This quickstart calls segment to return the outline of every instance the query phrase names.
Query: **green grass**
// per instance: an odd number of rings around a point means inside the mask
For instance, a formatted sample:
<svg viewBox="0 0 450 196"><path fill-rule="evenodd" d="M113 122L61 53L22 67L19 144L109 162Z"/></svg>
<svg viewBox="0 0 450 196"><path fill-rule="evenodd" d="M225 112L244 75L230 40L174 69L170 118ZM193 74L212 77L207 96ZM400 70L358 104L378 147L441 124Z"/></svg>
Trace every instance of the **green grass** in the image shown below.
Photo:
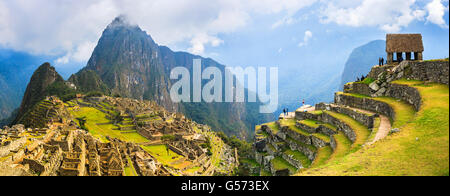
<svg viewBox="0 0 450 196"><path fill-rule="evenodd" d="M176 153L169 149L167 149L166 145L154 145L152 146L141 146L142 148L153 156L160 162L165 165L171 165L172 162L176 161L181 158L183 158L184 157Z"/></svg>
<svg viewBox="0 0 450 196"><path fill-rule="evenodd" d="M352 148L352 144L351 140L348 139L343 132L339 132L338 134L333 135L333 136L336 141L336 148L332 155L330 156L329 161L338 159L350 153Z"/></svg>
<svg viewBox="0 0 450 196"><path fill-rule="evenodd" d="M310 167L311 163L311 162L306 155L305 155L301 152L295 150L295 151L289 149L283 152L288 155L292 155L294 159L299 160L302 164L304 168L306 168Z"/></svg>
<svg viewBox="0 0 450 196"><path fill-rule="evenodd" d="M376 138L375 137L378 132L380 125L381 121L380 117L378 117L374 119L374 127L368 139L368 141L372 141Z"/></svg>
<svg viewBox="0 0 450 196"><path fill-rule="evenodd" d="M127 156L128 161L129 165L129 166L124 168L125 172L125 176L138 176L136 172L132 162L130 158L130 157Z"/></svg>
<svg viewBox="0 0 450 196"><path fill-rule="evenodd" d="M340 120L352 128L356 135L356 139L353 145L355 147L363 145L367 140L371 132L369 129L362 124L350 117L350 116L334 112L330 111L326 111L326 113Z"/></svg>
<svg viewBox="0 0 450 196"><path fill-rule="evenodd" d="M414 119L415 113L415 111L412 105L410 105L403 101L397 101L399 100L394 98L388 97L377 97L372 99L375 99L373 100L381 101L386 103L394 109L395 113L395 119L392 119L393 122L392 125L393 128L400 128L406 124L407 123Z"/></svg>
<svg viewBox="0 0 450 196"><path fill-rule="evenodd" d="M319 123L319 122L314 120L308 119L307 120L303 120L299 121L301 123L307 126L314 128L318 128L320 124Z"/></svg>
<svg viewBox="0 0 450 196"><path fill-rule="evenodd" d="M302 173L302 175L363 175L416 176L430 175L435 176L445 175L448 176L449 172L449 89L447 85L436 84L420 85L413 81L399 81L399 83L410 85L418 89L421 95L423 103L421 109L411 121L406 121L402 127L400 132L389 136L375 143L369 147L363 148L359 151L343 158L337 163L329 163L325 166L318 169L313 169ZM397 115L398 118L403 119L403 117ZM397 120L393 123L398 125Z"/></svg>
<svg viewBox="0 0 450 196"><path fill-rule="evenodd" d="M297 168L292 165L285 160L281 157L275 157L271 162L275 170L281 170L288 169L291 173L295 173L297 170Z"/></svg>
<svg viewBox="0 0 450 196"><path fill-rule="evenodd" d="M319 148L317 152L316 158L315 159L311 165L310 167L316 167L320 166L324 164L328 161L330 157L333 153L333 149L329 146L324 146L326 147Z"/></svg>
<svg viewBox="0 0 450 196"><path fill-rule="evenodd" d="M103 142L108 142L106 136L123 140L128 142L141 143L148 142L149 140L137 133L131 133L123 134L118 130L116 130L118 127L112 124L102 125L96 125L99 123L106 123L110 121L106 118L106 114L102 112L95 108L89 107L81 107L79 111L70 110L75 119L81 117L86 117L86 126L91 134L95 137L99 138Z"/></svg>
<svg viewBox="0 0 450 196"><path fill-rule="evenodd" d="M272 176L272 175L269 171L262 169L260 173L261 173L261 176Z"/></svg>
<svg viewBox="0 0 450 196"><path fill-rule="evenodd" d="M261 166L260 164L255 161L257 160L252 159L242 158L241 160L240 158L240 163L248 164L253 166L254 167L261 167Z"/></svg>
<svg viewBox="0 0 450 196"><path fill-rule="evenodd" d="M278 124L277 126L276 122L270 122L272 123L263 124L266 125L272 130L274 134L278 133L279 129Z"/></svg>
<svg viewBox="0 0 450 196"><path fill-rule="evenodd" d="M327 135L320 133L313 133L315 134L310 134L313 136L327 143L331 142L330 141L330 137Z"/></svg>
<svg viewBox="0 0 450 196"><path fill-rule="evenodd" d="M324 112L322 111L319 110L315 111L308 112L315 115L320 115Z"/></svg>
<svg viewBox="0 0 450 196"><path fill-rule="evenodd" d="M356 83L360 83L369 85L375 81L375 79L368 77L363 80L364 81L358 82L354 82Z"/></svg>
<svg viewBox="0 0 450 196"><path fill-rule="evenodd" d="M289 129L298 133L305 136L309 136L310 134L310 133L304 130L297 127L296 126L296 120L294 119L283 119L279 121L281 126L285 126L289 128Z"/></svg>

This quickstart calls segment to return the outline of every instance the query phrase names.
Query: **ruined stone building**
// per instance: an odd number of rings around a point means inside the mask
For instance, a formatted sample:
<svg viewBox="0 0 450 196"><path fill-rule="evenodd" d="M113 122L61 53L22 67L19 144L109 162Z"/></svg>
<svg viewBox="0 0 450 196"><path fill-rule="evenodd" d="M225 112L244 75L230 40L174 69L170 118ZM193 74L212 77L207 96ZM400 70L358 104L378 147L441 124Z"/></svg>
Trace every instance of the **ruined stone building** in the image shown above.
<svg viewBox="0 0 450 196"><path fill-rule="evenodd" d="M386 42L387 62L388 64L399 61L401 57L405 60L423 60L423 54L424 48L422 40L422 34L386 34ZM406 58L402 57L404 52L406 54ZM396 58L394 59L394 54Z"/></svg>

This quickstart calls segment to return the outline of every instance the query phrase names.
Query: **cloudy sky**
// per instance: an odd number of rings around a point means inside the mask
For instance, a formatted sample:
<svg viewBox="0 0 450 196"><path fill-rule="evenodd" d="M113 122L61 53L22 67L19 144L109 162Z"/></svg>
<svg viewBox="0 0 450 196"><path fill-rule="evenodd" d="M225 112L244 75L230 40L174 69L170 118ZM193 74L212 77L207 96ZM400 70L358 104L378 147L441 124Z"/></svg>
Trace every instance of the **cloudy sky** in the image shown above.
<svg viewBox="0 0 450 196"><path fill-rule="evenodd" d="M59 56L54 63L58 67L71 66L84 67L103 30L117 15L124 14L150 34L158 44L168 46L175 50L189 52L213 58L224 64L234 66L284 66L290 69L307 68L306 64L320 70L326 65L330 67L330 72L339 72L352 49L375 39L384 39L386 33L420 33L424 35L425 49L425 58L448 57L449 21L449 4L447 0L282 0L105 0L0 0L0 47L8 48L38 54Z"/></svg>

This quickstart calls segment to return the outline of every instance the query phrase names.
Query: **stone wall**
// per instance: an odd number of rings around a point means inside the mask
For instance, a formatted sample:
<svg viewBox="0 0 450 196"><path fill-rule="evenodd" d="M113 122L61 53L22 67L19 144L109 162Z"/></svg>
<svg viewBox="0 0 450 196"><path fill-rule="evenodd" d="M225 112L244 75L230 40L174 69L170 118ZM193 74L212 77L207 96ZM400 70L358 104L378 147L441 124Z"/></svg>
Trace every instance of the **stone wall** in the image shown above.
<svg viewBox="0 0 450 196"><path fill-rule="evenodd" d="M334 137L332 135L330 138L330 146L333 150L334 151L337 147L337 143Z"/></svg>
<svg viewBox="0 0 450 196"><path fill-rule="evenodd" d="M297 127L306 131L310 133L315 133L317 132L316 128L308 126L302 123L298 122L296 123L296 127Z"/></svg>
<svg viewBox="0 0 450 196"><path fill-rule="evenodd" d="M319 125L318 129L317 127L317 132L323 134L330 136L331 136L338 133L336 131L329 128L323 125Z"/></svg>
<svg viewBox="0 0 450 196"><path fill-rule="evenodd" d="M406 61L404 70L400 69L395 71L398 73L404 72L404 77L412 80L429 81L449 85L449 60L438 60L436 61L414 61L410 62Z"/></svg>
<svg viewBox="0 0 450 196"><path fill-rule="evenodd" d="M388 86L386 93L385 91L385 96L392 97L403 100L404 101L414 106L415 110L419 111L420 108L422 103L422 99L419 92L416 88L410 87L406 85L395 84L389 83Z"/></svg>
<svg viewBox="0 0 450 196"><path fill-rule="evenodd" d="M345 123L340 121L339 119L335 118L327 113L325 111L321 116L321 121L324 122L329 123L334 125L341 131L345 134L347 138L353 142L356 140L356 133L352 130L350 126L349 126Z"/></svg>
<svg viewBox="0 0 450 196"><path fill-rule="evenodd" d="M286 127L282 127L280 131L284 132L285 134L289 136L295 140L305 144L310 145L312 144L310 136L306 136L302 134L296 132L292 130L285 126Z"/></svg>
<svg viewBox="0 0 450 196"><path fill-rule="evenodd" d="M368 85L364 83L349 83L344 86L344 92L347 93L354 93L366 95L371 96L373 92L369 86L370 85Z"/></svg>
<svg viewBox="0 0 450 196"><path fill-rule="evenodd" d="M395 113L393 109L386 103L379 101L374 100L370 98L364 98L346 95L341 93L336 93L335 96L335 103L340 105L344 105L356 108L358 108L374 112L385 115L391 118L391 119L395 119Z"/></svg>
<svg viewBox="0 0 450 196"><path fill-rule="evenodd" d="M318 119L318 115L312 114L313 113L304 112L296 111L295 114L295 118L298 120L304 120L309 119L316 120Z"/></svg>
<svg viewBox="0 0 450 196"><path fill-rule="evenodd" d="M313 150L309 148L305 145L301 145L293 141L287 140L286 142L288 143L289 147L291 150L295 150L299 151L303 153L307 156L309 160L313 161L315 159L316 155L316 151Z"/></svg>
<svg viewBox="0 0 450 196"><path fill-rule="evenodd" d="M321 139L312 135L311 138L312 145L316 147L317 148L321 148L326 146L330 144L329 143L324 141Z"/></svg>
<svg viewBox="0 0 450 196"><path fill-rule="evenodd" d="M390 68L391 70L394 66L392 65L378 66L379 65L372 67L371 71L369 72L368 77L375 79L378 78L379 75L389 70Z"/></svg>
<svg viewBox="0 0 450 196"><path fill-rule="evenodd" d="M292 165L298 169L300 169L304 168L303 165L300 160L295 159L292 155L288 155L284 153L282 154L282 158Z"/></svg>
<svg viewBox="0 0 450 196"><path fill-rule="evenodd" d="M22 137L22 138L17 139L13 141L9 144L5 146L0 147L0 157L3 157L8 155L11 151L15 151L19 149L22 145L26 143L27 138L26 137Z"/></svg>
<svg viewBox="0 0 450 196"><path fill-rule="evenodd" d="M321 103L316 105L316 109L325 110L331 111L347 115L369 128L373 128L374 124L374 119L379 115L375 114L372 114L372 115L356 111L355 110L350 108L337 105L333 105Z"/></svg>

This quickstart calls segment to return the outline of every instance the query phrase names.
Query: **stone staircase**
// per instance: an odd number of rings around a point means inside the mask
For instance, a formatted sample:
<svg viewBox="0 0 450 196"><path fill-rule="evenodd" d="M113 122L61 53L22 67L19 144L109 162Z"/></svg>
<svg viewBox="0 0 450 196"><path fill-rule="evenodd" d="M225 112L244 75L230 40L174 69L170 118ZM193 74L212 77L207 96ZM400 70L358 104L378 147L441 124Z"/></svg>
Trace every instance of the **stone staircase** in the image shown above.
<svg viewBox="0 0 450 196"><path fill-rule="evenodd" d="M265 172L274 175L292 175L310 168L314 168L339 159L379 140L385 137L390 133L392 128L399 130L407 123L413 119L416 112L420 110L422 100L419 91L411 85L406 85L395 81L407 80L411 84L409 76L417 78L417 74L412 71L407 72L398 70L422 70L416 68L412 69L407 66L416 66L408 61L396 66L389 66L380 73L380 67L373 68L369 76L377 75L377 78L370 78L370 82L365 81L346 84L343 92L336 92L334 103L328 104L322 103L315 105L314 109L299 108L295 113L295 118L285 118L281 115L278 121L257 126L255 140L255 158ZM448 67L448 60L445 65Z"/></svg>

